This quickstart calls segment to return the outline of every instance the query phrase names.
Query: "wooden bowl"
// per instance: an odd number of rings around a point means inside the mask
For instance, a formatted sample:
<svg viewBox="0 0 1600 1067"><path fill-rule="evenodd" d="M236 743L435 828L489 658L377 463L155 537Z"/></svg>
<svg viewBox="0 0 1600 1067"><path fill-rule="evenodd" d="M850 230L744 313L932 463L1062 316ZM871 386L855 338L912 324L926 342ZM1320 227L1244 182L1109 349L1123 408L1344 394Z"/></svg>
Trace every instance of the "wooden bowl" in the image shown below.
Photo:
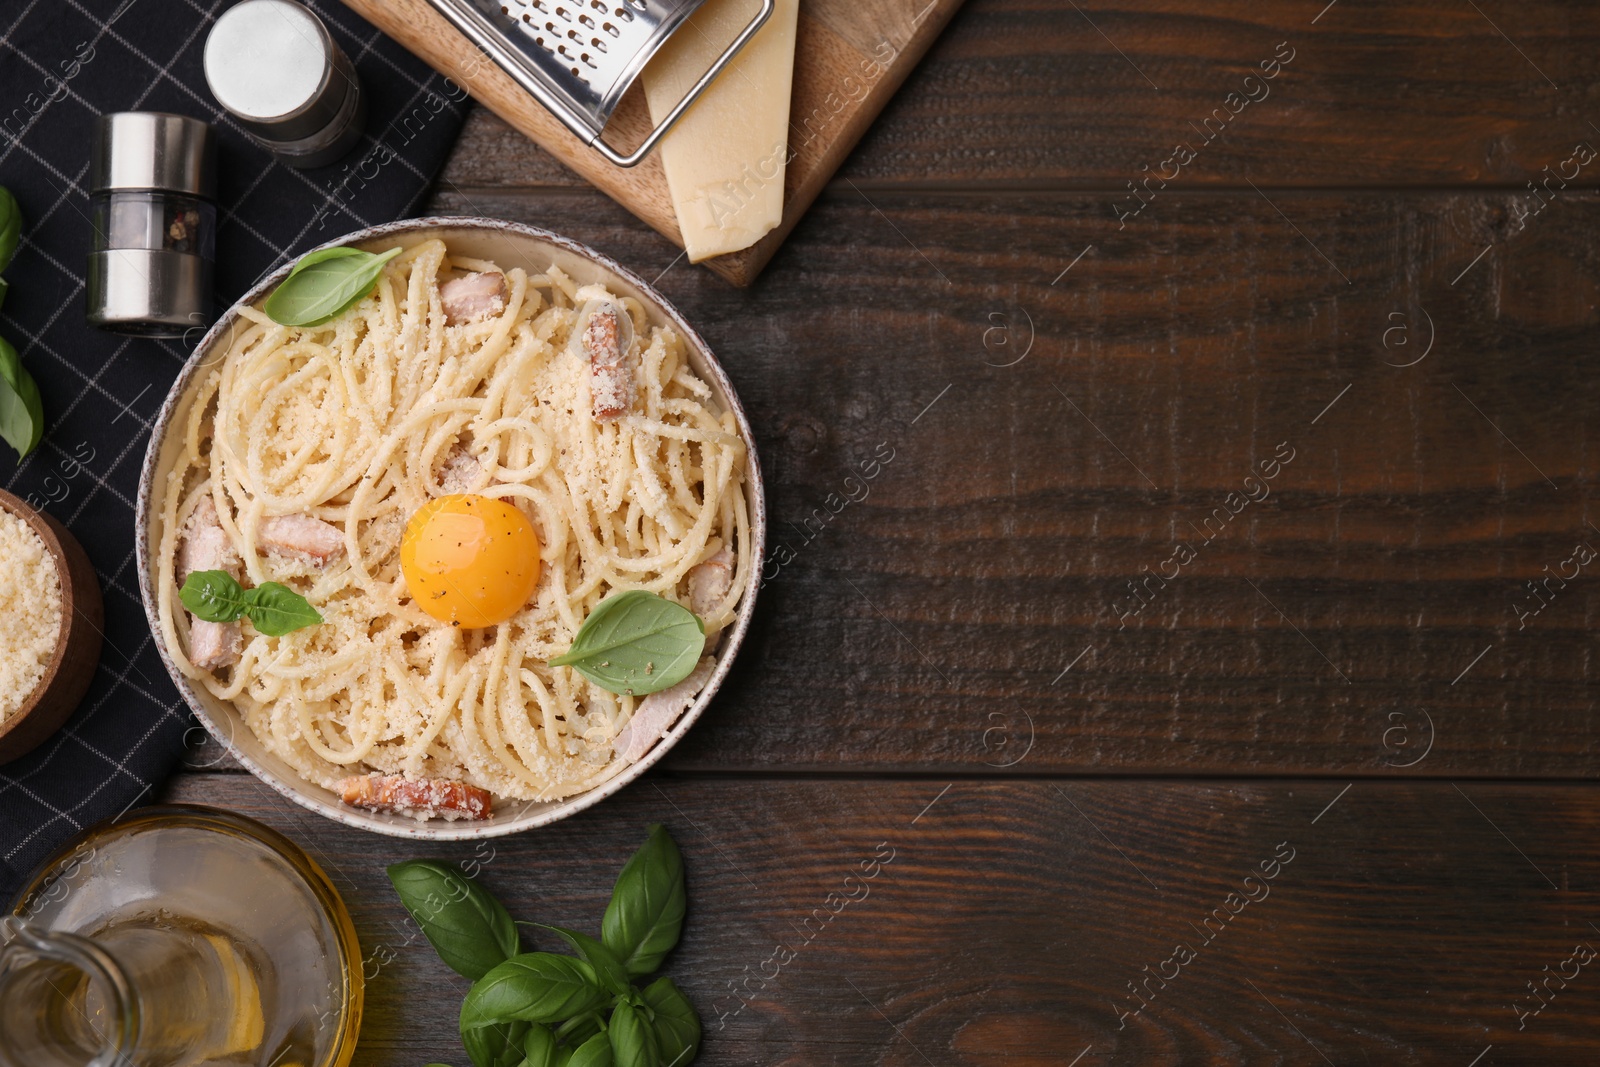
<svg viewBox="0 0 1600 1067"><path fill-rule="evenodd" d="M0 490L0 507L24 520L44 543L57 568L62 594L62 611L60 628L53 655L36 687L18 711L0 723L0 765L23 756L58 730L77 707L94 675L101 649L104 623L101 590L92 564L78 541L57 519L33 508L11 494Z"/></svg>

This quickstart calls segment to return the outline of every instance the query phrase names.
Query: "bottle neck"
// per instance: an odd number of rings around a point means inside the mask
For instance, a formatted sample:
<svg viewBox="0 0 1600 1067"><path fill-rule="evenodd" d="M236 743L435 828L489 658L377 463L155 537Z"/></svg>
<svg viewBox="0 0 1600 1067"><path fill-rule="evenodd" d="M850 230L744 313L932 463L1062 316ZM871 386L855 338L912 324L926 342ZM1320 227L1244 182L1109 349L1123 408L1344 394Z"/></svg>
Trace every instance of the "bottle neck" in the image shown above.
<svg viewBox="0 0 1600 1067"><path fill-rule="evenodd" d="M0 918L0 1067L127 1067L138 1040L140 1024L137 998L126 974L113 958L91 940L73 934L48 930L17 917Z"/></svg>

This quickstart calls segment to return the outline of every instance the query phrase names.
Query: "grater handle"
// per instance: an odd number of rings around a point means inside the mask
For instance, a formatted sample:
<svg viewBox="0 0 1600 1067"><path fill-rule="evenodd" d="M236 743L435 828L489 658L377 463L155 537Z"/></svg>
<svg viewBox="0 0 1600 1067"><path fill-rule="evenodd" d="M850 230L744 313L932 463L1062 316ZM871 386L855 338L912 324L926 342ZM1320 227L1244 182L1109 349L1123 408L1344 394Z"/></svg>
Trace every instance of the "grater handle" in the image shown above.
<svg viewBox="0 0 1600 1067"><path fill-rule="evenodd" d="M762 0L761 9L722 53L705 73L636 149L625 155L617 151L604 138L602 129L589 143L614 165L621 167L632 167L642 161L662 138L769 18L775 9L776 0Z"/></svg>

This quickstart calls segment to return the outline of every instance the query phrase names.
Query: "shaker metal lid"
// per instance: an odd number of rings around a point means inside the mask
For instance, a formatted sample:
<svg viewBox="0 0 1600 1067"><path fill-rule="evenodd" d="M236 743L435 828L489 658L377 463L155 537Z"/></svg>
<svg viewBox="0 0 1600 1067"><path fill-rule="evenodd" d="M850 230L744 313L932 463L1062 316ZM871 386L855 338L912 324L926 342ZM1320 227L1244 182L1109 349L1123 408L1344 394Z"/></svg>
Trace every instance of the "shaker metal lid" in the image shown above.
<svg viewBox="0 0 1600 1067"><path fill-rule="evenodd" d="M215 152L212 128L208 123L188 116L157 112L118 112L101 115L96 125L90 176L90 191L124 189L173 191L209 198L215 198Z"/></svg>
<svg viewBox="0 0 1600 1067"><path fill-rule="evenodd" d="M317 15L292 0L244 0L219 17L206 39L203 64L207 83L215 99L248 129L269 141L296 141L315 136L334 120L353 88L349 76L336 66L337 47Z"/></svg>

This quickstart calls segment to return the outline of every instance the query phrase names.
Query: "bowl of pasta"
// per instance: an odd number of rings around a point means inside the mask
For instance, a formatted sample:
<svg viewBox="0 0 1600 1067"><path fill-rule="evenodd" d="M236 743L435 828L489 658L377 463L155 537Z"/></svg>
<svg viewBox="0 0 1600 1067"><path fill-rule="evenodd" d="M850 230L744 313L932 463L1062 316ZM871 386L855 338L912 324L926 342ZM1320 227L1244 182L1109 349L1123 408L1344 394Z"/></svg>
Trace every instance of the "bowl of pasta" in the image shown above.
<svg viewBox="0 0 1600 1067"><path fill-rule="evenodd" d="M762 483L750 427L727 375L690 325L643 280L595 251L539 228L488 218L423 218L368 228L326 245L264 279L207 331L173 385L151 434L137 500L136 556L141 592L160 655L188 705L233 757L284 797L345 824L386 834L438 840L496 836L547 824L588 807L631 782L687 732L720 686L751 622L766 533Z"/></svg>

